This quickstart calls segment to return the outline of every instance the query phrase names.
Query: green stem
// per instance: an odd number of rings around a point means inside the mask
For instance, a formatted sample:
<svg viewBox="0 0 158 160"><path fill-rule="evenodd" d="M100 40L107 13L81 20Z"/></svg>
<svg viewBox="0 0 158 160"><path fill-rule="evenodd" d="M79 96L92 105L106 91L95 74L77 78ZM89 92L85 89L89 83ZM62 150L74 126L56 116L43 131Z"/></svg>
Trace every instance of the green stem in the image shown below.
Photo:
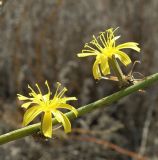
<svg viewBox="0 0 158 160"><path fill-rule="evenodd" d="M125 77L116 59L114 55L111 59L109 59L110 66L111 66L113 70L119 81L120 85L120 87L125 86L127 86L127 81L126 83Z"/></svg>
<svg viewBox="0 0 158 160"><path fill-rule="evenodd" d="M86 114L89 112L93 111L93 110L101 107L105 107L113 103L130 94L144 88L149 86L155 82L158 81L158 73L156 73L146 78L142 81L122 90L115 93L111 95L96 101L92 103L79 108L78 107L79 116L81 116ZM2 144L19 139L32 134L36 133L41 130L40 129L41 124L39 123L31 125L30 125L20 129L15 130L0 136L0 144ZM65 114L69 117L68 118L72 119L76 118L72 111ZM54 125L58 123L55 119L53 119L53 123Z"/></svg>

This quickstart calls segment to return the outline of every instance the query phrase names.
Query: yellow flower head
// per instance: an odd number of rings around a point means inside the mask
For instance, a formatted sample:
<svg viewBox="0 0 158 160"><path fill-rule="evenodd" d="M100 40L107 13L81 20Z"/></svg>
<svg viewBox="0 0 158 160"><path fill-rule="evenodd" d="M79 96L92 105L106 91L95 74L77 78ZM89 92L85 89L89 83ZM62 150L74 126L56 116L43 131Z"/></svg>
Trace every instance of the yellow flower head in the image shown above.
<svg viewBox="0 0 158 160"><path fill-rule="evenodd" d="M131 60L127 54L121 50L126 48L130 48L138 52L140 52L140 48L138 47L138 43L133 42L129 42L118 45L115 44L116 40L120 38L120 36L115 36L114 33L117 29L110 28L104 32L101 32L97 38L93 35L93 40L88 44L87 42L84 47L84 48L81 53L78 54L78 58L79 57L96 56L96 59L94 63L92 71L93 71L93 75L95 79L100 79L102 74L105 76L109 74L110 74L110 69L108 60L115 56L115 58L117 58L126 66L131 63Z"/></svg>
<svg viewBox="0 0 158 160"><path fill-rule="evenodd" d="M44 95L42 95L42 93L38 85L39 84L36 84L37 90L38 88L38 93L36 93L29 85L28 88L29 88L31 92L29 93L30 97L28 97L18 94L18 99L23 101L27 101L20 107L22 107L26 109L26 111L23 118L23 124L24 126L28 125L31 121L41 113L45 113L43 115L42 124L41 128L43 133L45 137L52 137L52 114L53 114L57 121L62 124L66 133L71 132L71 124L67 116L64 114L59 110L60 108L67 109L73 112L76 116L78 115L78 111L72 106L66 103L68 102L66 101L77 100L76 97L64 97L64 93L68 90L64 87L61 91L60 89L61 85L58 81L57 84L57 89L53 98L51 98L52 92L51 94L49 86L47 82L47 80L45 83L48 89L48 93Z"/></svg>

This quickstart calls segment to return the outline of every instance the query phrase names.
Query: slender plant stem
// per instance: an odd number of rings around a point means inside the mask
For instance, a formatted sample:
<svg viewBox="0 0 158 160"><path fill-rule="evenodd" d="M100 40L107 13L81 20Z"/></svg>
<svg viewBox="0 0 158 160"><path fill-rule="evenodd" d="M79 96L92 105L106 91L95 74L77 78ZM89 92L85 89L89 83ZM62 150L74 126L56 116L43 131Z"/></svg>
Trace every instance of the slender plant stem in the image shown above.
<svg viewBox="0 0 158 160"><path fill-rule="evenodd" d="M79 116L85 115L86 114L96 109L101 107L105 107L111 104L132 93L149 86L153 84L154 82L158 81L158 73L157 73L145 78L144 80L133 85L127 88L121 90L109 96L103 98L87 105L78 108ZM0 144L4 144L8 142L16 140L32 134L36 133L41 130L40 129L41 123L35 123L37 124L30 125L20 129L18 129L2 135L0 137ZM69 119L73 119L76 118L72 111L65 114ZM54 125L58 123L55 118L54 120L53 118L53 125Z"/></svg>
<svg viewBox="0 0 158 160"><path fill-rule="evenodd" d="M110 58L109 61L111 67L112 65L112 68L119 81L120 85L120 87L127 86L127 81L125 80L125 76L122 71L115 57L116 56L112 56L111 60Z"/></svg>

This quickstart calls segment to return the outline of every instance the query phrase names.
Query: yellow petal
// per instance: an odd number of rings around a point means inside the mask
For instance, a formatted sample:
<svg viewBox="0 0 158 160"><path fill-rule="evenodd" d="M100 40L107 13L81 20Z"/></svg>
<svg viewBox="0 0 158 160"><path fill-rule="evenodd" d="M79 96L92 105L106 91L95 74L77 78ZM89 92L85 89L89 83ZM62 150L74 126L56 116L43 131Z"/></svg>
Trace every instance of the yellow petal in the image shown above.
<svg viewBox="0 0 158 160"><path fill-rule="evenodd" d="M53 108L52 113L58 122L60 123L61 121L60 115L56 112L58 112L58 110L54 109Z"/></svg>
<svg viewBox="0 0 158 160"><path fill-rule="evenodd" d="M75 97L63 97L65 98L61 98L61 103L66 103L68 101L77 100L77 98Z"/></svg>
<svg viewBox="0 0 158 160"><path fill-rule="evenodd" d="M96 60L93 65L92 72L93 70L93 75L95 79L100 79L101 77L101 75L99 67L99 60Z"/></svg>
<svg viewBox="0 0 158 160"><path fill-rule="evenodd" d="M22 105L21 107L26 109L34 102L27 102L23 104Z"/></svg>
<svg viewBox="0 0 158 160"><path fill-rule="evenodd" d="M61 103L59 107L56 108L62 108L67 109L73 112L76 116L77 118L78 113L77 109L76 109L72 106L68 104Z"/></svg>
<svg viewBox="0 0 158 160"><path fill-rule="evenodd" d="M18 94L17 95L19 100L29 100L31 98Z"/></svg>
<svg viewBox="0 0 158 160"><path fill-rule="evenodd" d="M121 44L116 47L117 49L121 49L130 48L138 52L140 52L140 48L137 46L140 44L133 42L129 42Z"/></svg>
<svg viewBox="0 0 158 160"><path fill-rule="evenodd" d="M96 56L98 54L96 53L80 53L76 55L79 57L83 57L92 56Z"/></svg>
<svg viewBox="0 0 158 160"><path fill-rule="evenodd" d="M44 99L42 95L38 94L37 94L33 96L35 98L32 98L32 102L35 103L39 104L44 101Z"/></svg>
<svg viewBox="0 0 158 160"><path fill-rule="evenodd" d="M117 51L115 55L117 59L118 57L122 63L126 66L131 63L131 60L129 56L125 53L121 51Z"/></svg>
<svg viewBox="0 0 158 160"><path fill-rule="evenodd" d="M108 62L108 58L104 58L106 59L102 59L101 62L101 70L104 76L106 76L106 75L110 74L110 70Z"/></svg>
<svg viewBox="0 0 158 160"><path fill-rule="evenodd" d="M43 117L42 124L42 131L45 137L47 137L51 138L52 136L52 116L51 112L47 111L48 112L45 112Z"/></svg>
<svg viewBox="0 0 158 160"><path fill-rule="evenodd" d="M43 100L46 102L50 100L50 94L49 93L44 95L43 96Z"/></svg>
<svg viewBox="0 0 158 160"><path fill-rule="evenodd" d="M56 119L60 119L60 121L62 124L66 133L71 132L71 124L69 120L66 115L65 115L61 112L57 110L56 111L55 116L59 118Z"/></svg>
<svg viewBox="0 0 158 160"><path fill-rule="evenodd" d="M42 108L38 106L34 106L30 108L25 112L23 119L23 125L25 126L29 124L36 116L42 112Z"/></svg>
<svg viewBox="0 0 158 160"><path fill-rule="evenodd" d="M65 132L67 133L71 132L71 124L67 116L61 112L60 112L63 118L62 124L63 124Z"/></svg>

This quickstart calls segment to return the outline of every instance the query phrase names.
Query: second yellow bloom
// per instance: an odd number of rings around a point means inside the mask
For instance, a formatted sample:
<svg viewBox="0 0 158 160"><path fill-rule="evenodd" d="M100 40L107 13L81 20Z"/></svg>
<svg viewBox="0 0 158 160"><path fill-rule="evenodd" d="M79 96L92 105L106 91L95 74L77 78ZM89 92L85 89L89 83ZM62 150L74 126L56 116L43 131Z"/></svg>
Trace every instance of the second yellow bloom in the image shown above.
<svg viewBox="0 0 158 160"><path fill-rule="evenodd" d="M88 44L87 42L84 47L84 48L81 53L78 54L78 58L79 57L96 56L96 59L93 65L93 70L92 68L94 78L96 79L100 79L102 74L105 76L109 74L110 74L110 68L108 60L114 56L117 58L126 66L131 63L131 61L130 57L124 52L120 50L124 49L129 48L134 50L138 52L140 52L140 48L138 47L138 43L133 42L129 42L118 45L115 44L116 40L120 38L120 36L115 36L114 33L117 30L112 28L111 28L103 32L101 32L99 36L97 38L94 36L93 35L93 40Z"/></svg>

